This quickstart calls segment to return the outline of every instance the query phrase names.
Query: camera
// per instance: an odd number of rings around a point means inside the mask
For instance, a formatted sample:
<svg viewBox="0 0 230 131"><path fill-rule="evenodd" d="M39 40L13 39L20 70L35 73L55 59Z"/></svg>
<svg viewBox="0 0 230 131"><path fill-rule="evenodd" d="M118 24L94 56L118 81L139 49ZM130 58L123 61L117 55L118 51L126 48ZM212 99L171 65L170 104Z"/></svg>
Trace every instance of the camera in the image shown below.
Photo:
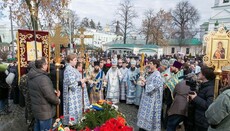
<svg viewBox="0 0 230 131"><path fill-rule="evenodd" d="M196 91L197 83L197 81L192 79L193 78L184 79L186 80L186 85L189 86L191 91Z"/></svg>
<svg viewBox="0 0 230 131"><path fill-rule="evenodd" d="M184 79L186 81L186 85L189 86L191 91L196 91L197 84L196 75L198 75L194 73L190 73L190 74L179 77L179 79ZM195 80L194 78L195 76Z"/></svg>

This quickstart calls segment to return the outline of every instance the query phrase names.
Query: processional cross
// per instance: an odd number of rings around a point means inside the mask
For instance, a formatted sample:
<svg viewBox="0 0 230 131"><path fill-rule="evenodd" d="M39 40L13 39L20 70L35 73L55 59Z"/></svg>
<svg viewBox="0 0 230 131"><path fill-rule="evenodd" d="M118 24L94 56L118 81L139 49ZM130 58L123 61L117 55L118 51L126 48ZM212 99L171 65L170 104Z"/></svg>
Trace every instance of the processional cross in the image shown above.
<svg viewBox="0 0 230 131"><path fill-rule="evenodd" d="M60 25L57 25L55 28L55 32L54 36L50 38L50 42L55 44L55 53L56 63L59 63L59 65L61 61L59 60L61 60L60 57L60 46L63 45L64 47L68 47L69 39L67 35L61 35L61 30L62 30Z"/></svg>
<svg viewBox="0 0 230 131"><path fill-rule="evenodd" d="M68 47L69 40L68 36L64 35L63 37L61 34L61 27L59 24L57 27L56 25L55 32L55 33L53 37L50 37L50 42L55 44L55 52L56 64L55 62L56 70L56 90L59 90L59 69L61 66L60 61L61 63L60 52L60 46L62 45L66 47ZM57 117L59 117L59 104L57 107Z"/></svg>
<svg viewBox="0 0 230 131"><path fill-rule="evenodd" d="M85 46L84 41L85 38L93 38L93 35L84 35L85 30L82 26L78 31L81 33L77 35L74 35L74 38L80 38L81 39L81 43L80 41L81 45L80 49L81 55L81 57L84 57Z"/></svg>
<svg viewBox="0 0 230 131"><path fill-rule="evenodd" d="M84 54L85 48L84 39L87 38L93 38L93 35L84 35L85 30L82 26L78 31L81 33L78 35L74 35L74 38L80 38L81 40L81 48L80 46L81 57L84 58L84 56L85 52ZM87 76L87 74L89 65L88 67L89 64L88 57L87 53L85 57L86 59L85 68L85 72ZM82 104L83 102L82 106L83 105L82 111L84 112L84 87L82 90Z"/></svg>

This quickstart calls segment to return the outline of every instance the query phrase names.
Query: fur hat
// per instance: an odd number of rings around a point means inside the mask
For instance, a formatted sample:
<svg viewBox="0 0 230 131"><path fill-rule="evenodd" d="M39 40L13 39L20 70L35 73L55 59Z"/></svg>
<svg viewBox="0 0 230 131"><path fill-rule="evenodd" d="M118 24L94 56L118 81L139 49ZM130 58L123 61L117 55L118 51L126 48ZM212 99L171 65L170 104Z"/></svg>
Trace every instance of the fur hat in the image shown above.
<svg viewBox="0 0 230 131"><path fill-rule="evenodd" d="M181 69L182 65L183 64L177 61L176 60L173 64L173 66L179 69Z"/></svg>

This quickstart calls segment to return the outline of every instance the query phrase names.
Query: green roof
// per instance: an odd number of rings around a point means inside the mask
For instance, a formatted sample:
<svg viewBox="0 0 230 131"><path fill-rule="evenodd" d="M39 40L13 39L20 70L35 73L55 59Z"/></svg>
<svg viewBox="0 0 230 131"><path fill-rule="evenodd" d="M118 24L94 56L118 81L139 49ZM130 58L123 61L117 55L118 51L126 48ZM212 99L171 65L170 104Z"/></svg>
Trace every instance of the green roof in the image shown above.
<svg viewBox="0 0 230 131"><path fill-rule="evenodd" d="M150 44L146 45L142 45L143 48L159 48L159 46Z"/></svg>
<svg viewBox="0 0 230 131"><path fill-rule="evenodd" d="M146 46L145 41L146 40L136 40L130 41L131 40L127 41L127 44L123 44L123 41L113 41L106 44L105 45L111 48L136 48L134 47L139 48L157 48L161 47L156 45L157 44L147 44ZM179 43L181 43L181 46L195 46L202 45L202 43L199 39L195 38L191 38L193 39L185 39L180 41L179 39L172 39L168 40L166 47L167 46L179 46Z"/></svg>
<svg viewBox="0 0 230 131"><path fill-rule="evenodd" d="M181 46L195 46L202 45L202 42L199 40L195 38L191 38L193 39L186 39L179 41L181 40L176 39L172 39L168 41L168 45L171 46L179 46L181 42Z"/></svg>

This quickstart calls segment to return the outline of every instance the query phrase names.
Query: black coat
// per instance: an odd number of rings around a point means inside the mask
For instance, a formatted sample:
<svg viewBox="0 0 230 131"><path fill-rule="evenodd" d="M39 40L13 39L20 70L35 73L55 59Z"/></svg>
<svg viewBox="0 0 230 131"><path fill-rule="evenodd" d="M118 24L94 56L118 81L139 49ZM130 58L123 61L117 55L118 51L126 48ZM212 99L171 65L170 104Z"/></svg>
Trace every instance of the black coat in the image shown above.
<svg viewBox="0 0 230 131"><path fill-rule="evenodd" d="M8 76L4 73L6 72L0 72L0 100L3 100L8 98L8 93L9 85L6 83L5 78Z"/></svg>
<svg viewBox="0 0 230 131"><path fill-rule="evenodd" d="M29 71L28 76L28 83L29 93L31 100L32 111L34 115L34 117L40 120L46 120L51 118L54 117L55 113L55 105L59 104L59 99L55 94L52 82L48 76L47 72L41 70L39 69L33 68Z"/></svg>
<svg viewBox="0 0 230 131"><path fill-rule="evenodd" d="M195 125L202 126L200 127L208 128L209 125L205 116L205 112L212 103L214 98L214 81L209 81L201 84L197 94L197 97L194 98L193 101L195 105Z"/></svg>
<svg viewBox="0 0 230 131"><path fill-rule="evenodd" d="M65 67L61 67L59 70L59 89L61 92L60 98L62 102L63 100L63 85L64 73ZM50 64L50 78L53 84L54 89L58 88L57 87L56 83L57 84L56 76L57 78L56 73L56 69L55 64ZM60 115L63 115L63 104L61 101L59 111Z"/></svg>

